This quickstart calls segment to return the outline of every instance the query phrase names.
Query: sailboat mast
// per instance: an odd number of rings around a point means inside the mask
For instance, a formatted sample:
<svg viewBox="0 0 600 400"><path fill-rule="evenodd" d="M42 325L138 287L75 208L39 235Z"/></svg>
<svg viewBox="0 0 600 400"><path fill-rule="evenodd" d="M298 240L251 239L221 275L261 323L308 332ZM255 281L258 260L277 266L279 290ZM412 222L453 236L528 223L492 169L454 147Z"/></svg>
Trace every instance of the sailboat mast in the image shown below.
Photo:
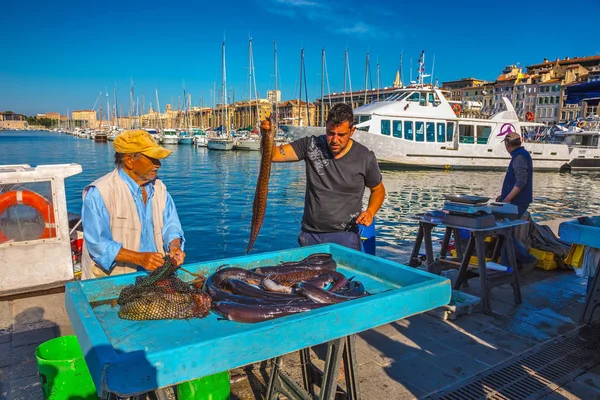
<svg viewBox="0 0 600 400"><path fill-rule="evenodd" d="M367 104L367 98L368 86L369 66L369 53L367 53L366 56L365 76L365 85L364 100L364 104Z"/></svg>
<svg viewBox="0 0 600 400"><path fill-rule="evenodd" d="M307 83L306 72L306 67L304 61L304 52L303 55L303 66L304 82L305 98L307 122L307 126L311 126L311 122L309 106L308 93Z"/></svg>
<svg viewBox="0 0 600 400"><path fill-rule="evenodd" d="M321 70L321 99L320 103L321 105L320 122L320 126L324 126L324 83L325 79L324 78L324 70L325 54L325 50L323 47L322 51Z"/></svg>
<svg viewBox="0 0 600 400"><path fill-rule="evenodd" d="M302 70L303 64L303 56L304 50L305 49L301 48L300 58L299 77L299 86L298 107L298 126L302 126L301 109L301 105L303 78Z"/></svg>
<svg viewBox="0 0 600 400"><path fill-rule="evenodd" d="M222 101L224 108L225 106L225 111L224 115L226 128L226 134L228 137L229 131L229 122L228 117L227 100L226 77L226 59L225 46L225 42L223 39L222 46Z"/></svg>
<svg viewBox="0 0 600 400"><path fill-rule="evenodd" d="M254 98L256 105L256 115L255 122L256 126L258 126L260 122L260 114L258 98L258 94L256 82L256 78L254 61L253 57L252 40L250 43L250 61L252 77L252 82L254 86Z"/></svg>
<svg viewBox="0 0 600 400"><path fill-rule="evenodd" d="M346 77L347 71L348 55L348 51L346 48L344 55L344 84L343 93L344 91L343 100L344 104L346 101L346 95L347 87L346 89L347 75Z"/></svg>
<svg viewBox="0 0 600 400"><path fill-rule="evenodd" d="M102 127L102 92L100 92L100 99L99 106L100 120L99 129L103 128Z"/></svg>
<svg viewBox="0 0 600 400"><path fill-rule="evenodd" d="M348 74L348 78L350 94L350 104L352 108L354 108L353 103L353 92L351 80L351 73L350 71L349 58L347 64Z"/></svg>
<svg viewBox="0 0 600 400"><path fill-rule="evenodd" d="M271 122L275 125L275 129L277 129L278 111L278 102L277 98L278 88L278 78L277 57L277 50L276 41L274 41L274 77L275 85L274 83L275 93L275 114L274 118L272 118Z"/></svg>
<svg viewBox="0 0 600 400"><path fill-rule="evenodd" d="M105 86L106 104L107 116L107 120L109 123L110 125L111 118L110 109L109 98L109 94Z"/></svg>
<svg viewBox="0 0 600 400"><path fill-rule="evenodd" d="M377 63L377 101L381 100L380 99L380 65L381 64Z"/></svg>
<svg viewBox="0 0 600 400"><path fill-rule="evenodd" d="M157 87L155 90L157 106L158 120L158 126L161 133L162 131L162 123L159 99Z"/></svg>

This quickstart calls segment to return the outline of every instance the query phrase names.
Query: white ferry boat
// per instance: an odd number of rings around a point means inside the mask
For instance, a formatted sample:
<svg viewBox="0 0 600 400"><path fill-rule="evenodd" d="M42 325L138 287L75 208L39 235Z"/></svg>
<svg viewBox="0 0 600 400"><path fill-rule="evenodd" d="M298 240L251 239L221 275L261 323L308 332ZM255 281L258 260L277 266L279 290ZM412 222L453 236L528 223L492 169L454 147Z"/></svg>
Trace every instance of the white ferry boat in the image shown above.
<svg viewBox="0 0 600 400"><path fill-rule="evenodd" d="M543 128L542 124L519 121L514 109L509 101L503 98L506 108L489 119L459 117L459 108L450 104L439 89L432 87L414 87L400 90L384 101L364 105L354 110L357 129L353 138L375 152L380 163L384 165L417 168L464 169L506 169L510 157L502 141L507 133L514 131L520 133L524 138L529 137L529 132ZM571 159L569 147L563 144L555 144L531 142L526 141L524 146L532 154L535 170L555 170L568 169ZM324 128L314 128L282 126L293 139L308 135L324 133Z"/></svg>
<svg viewBox="0 0 600 400"><path fill-rule="evenodd" d="M505 109L488 118L479 117L479 113L471 112L472 103L449 102L439 88L421 83L417 85L398 90L383 101L368 104L354 109L356 131L352 138L373 150L381 165L408 168L472 169L476 170L492 169L505 170L510 157L506 151L503 141L506 134L513 131L521 134L525 147L533 158L535 170L600 170L600 153L597 136L593 145L585 141L550 141L534 140L546 128L541 123L520 121L510 101L502 97ZM310 127L280 126L294 140L303 136L324 134L324 128Z"/></svg>

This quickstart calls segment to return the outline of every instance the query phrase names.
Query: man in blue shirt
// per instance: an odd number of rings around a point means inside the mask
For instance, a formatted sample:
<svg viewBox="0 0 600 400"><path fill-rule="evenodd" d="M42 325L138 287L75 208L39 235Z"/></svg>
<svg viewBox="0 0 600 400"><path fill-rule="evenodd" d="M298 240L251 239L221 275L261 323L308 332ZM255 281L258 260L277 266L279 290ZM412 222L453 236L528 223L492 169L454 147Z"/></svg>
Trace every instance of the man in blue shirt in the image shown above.
<svg viewBox="0 0 600 400"><path fill-rule="evenodd" d="M183 250L184 238L182 229L174 203L164 184L157 176L157 172L161 165L161 160L170 155L171 151L158 145L145 130L133 130L120 133L114 141L116 169L86 187L83 194L82 222L84 233L84 246L82 262L82 277L86 279L103 276L133 272L144 269L153 270L164 264L164 254L168 253L177 264L183 264L185 257Z"/></svg>
<svg viewBox="0 0 600 400"><path fill-rule="evenodd" d="M518 218L521 218L533 200L532 190L533 186L533 164L531 156L527 150L522 145L521 136L516 132L512 132L507 134L504 140L506 150L512 156L504 179L501 194L496 200L513 204L518 207ZM515 238L514 243L517 262L520 266L521 273L524 274L532 271L536 264L538 259L529 253L525 247ZM506 257L503 253L502 258L505 266Z"/></svg>

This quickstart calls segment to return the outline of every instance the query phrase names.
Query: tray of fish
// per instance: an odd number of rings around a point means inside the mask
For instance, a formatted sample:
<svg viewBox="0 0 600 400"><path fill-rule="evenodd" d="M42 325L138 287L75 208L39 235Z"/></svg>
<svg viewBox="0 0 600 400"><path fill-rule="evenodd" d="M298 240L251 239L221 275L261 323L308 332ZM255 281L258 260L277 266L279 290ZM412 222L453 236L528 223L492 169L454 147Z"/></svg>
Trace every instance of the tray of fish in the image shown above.
<svg viewBox="0 0 600 400"><path fill-rule="evenodd" d="M65 294L67 311L99 393L110 392L124 397L137 394L268 359L366 330L447 304L451 297L450 281L445 278L333 244L313 246L185 265L181 268L164 268L151 274L139 273L68 283Z"/></svg>

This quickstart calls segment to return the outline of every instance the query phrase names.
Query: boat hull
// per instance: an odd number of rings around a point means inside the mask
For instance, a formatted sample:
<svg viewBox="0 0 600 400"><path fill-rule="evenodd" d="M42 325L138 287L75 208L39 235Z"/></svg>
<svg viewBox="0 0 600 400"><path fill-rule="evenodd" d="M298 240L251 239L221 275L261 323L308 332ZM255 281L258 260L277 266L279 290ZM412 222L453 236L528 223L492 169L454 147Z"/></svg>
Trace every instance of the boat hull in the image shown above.
<svg viewBox="0 0 600 400"><path fill-rule="evenodd" d="M356 130L352 138L370 149L376 154L380 166L388 168L418 169L471 170L506 170L510 159L503 144L489 145L478 145L449 142L443 143L412 142L388 136ZM534 164L534 170L541 171L558 171L572 169L569 165L571 158L567 146L549 146L543 143L527 142L524 146L531 153ZM311 127L281 126L282 130L294 140L307 136L316 136L325 134L325 129L321 127Z"/></svg>
<svg viewBox="0 0 600 400"><path fill-rule="evenodd" d="M236 143L234 147L236 150L253 151L260 151L260 141L246 140L241 140Z"/></svg>
<svg viewBox="0 0 600 400"><path fill-rule="evenodd" d="M163 145L164 144L179 144L179 138L177 137L163 137L161 141Z"/></svg>
<svg viewBox="0 0 600 400"><path fill-rule="evenodd" d="M212 150L228 151L233 149L233 144L234 144L233 140L223 139L208 139L207 147Z"/></svg>
<svg viewBox="0 0 600 400"><path fill-rule="evenodd" d="M188 145L193 144L194 141L192 137L180 137L179 140L179 144L181 144Z"/></svg>

